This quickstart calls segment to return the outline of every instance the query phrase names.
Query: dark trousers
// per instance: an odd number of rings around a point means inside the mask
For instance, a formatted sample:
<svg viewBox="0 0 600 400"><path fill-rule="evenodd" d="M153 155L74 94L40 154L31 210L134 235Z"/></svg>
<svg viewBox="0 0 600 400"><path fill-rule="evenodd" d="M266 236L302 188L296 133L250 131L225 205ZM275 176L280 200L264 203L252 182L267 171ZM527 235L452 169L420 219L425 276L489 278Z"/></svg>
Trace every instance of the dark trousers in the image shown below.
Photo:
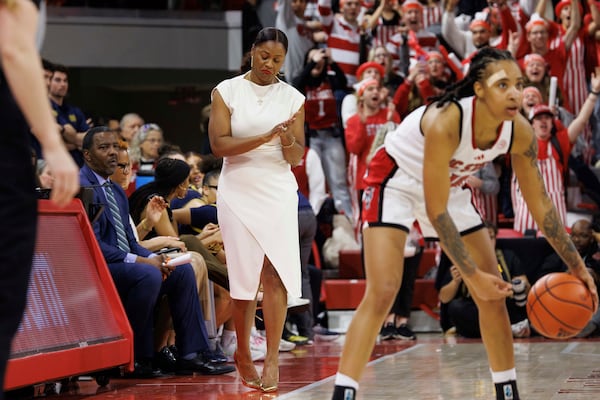
<svg viewBox="0 0 600 400"><path fill-rule="evenodd" d="M472 298L458 297L449 302L446 308L449 320L456 328L457 333L462 336L468 338L480 338L481 336L479 325L478 309ZM512 299L507 299L507 308L511 324L521 321L527 317L525 307L517 307Z"/></svg>
<svg viewBox="0 0 600 400"><path fill-rule="evenodd" d="M407 257L404 261L404 268L401 286L396 296L391 312L400 317L410 317L410 313L412 305L414 290L414 286L419 263L422 256L422 251L411 257Z"/></svg>
<svg viewBox="0 0 600 400"><path fill-rule="evenodd" d="M451 300L448 304L448 315L450 320L456 328L457 333L462 336L468 338L480 338L481 335L479 327L478 310L476 304L470 299L461 297Z"/></svg>
<svg viewBox="0 0 600 400"><path fill-rule="evenodd" d="M28 285L35 245L37 221L37 202L35 193L34 175L29 148L25 135L21 138L9 131L5 131L5 126L0 126L0 173L2 177L0 181L0 219L2 226L0 230L0 384L0 400L3 396L4 378L12 340L21 320L26 303Z"/></svg>
<svg viewBox="0 0 600 400"><path fill-rule="evenodd" d="M314 266L308 263L307 268L310 279L312 295L312 308L313 322L320 313L325 310L320 301L322 281L323 279L323 274L321 270ZM320 322L321 325L326 326L327 322L326 320Z"/></svg>
<svg viewBox="0 0 600 400"><path fill-rule="evenodd" d="M152 266L146 264L130 263L111 263L109 268L125 309L134 334L134 350L135 358L139 360L148 360L152 358L154 353L153 333L154 317L154 310L158 297L167 296L176 336L176 344L182 356L209 349L208 336L204 322L204 318L199 302L193 269L189 263L177 267L164 282L161 272Z"/></svg>
<svg viewBox="0 0 600 400"><path fill-rule="evenodd" d="M317 229L317 220L311 208L303 208L298 210L299 228L300 250L302 281L302 297L309 300L313 303L314 301L312 294L310 276L308 268L308 262L312 249L312 245ZM295 323L298 329L299 334L312 339L313 335L312 329L313 323L313 317L312 310L308 310L297 314L293 314L289 316L290 322Z"/></svg>

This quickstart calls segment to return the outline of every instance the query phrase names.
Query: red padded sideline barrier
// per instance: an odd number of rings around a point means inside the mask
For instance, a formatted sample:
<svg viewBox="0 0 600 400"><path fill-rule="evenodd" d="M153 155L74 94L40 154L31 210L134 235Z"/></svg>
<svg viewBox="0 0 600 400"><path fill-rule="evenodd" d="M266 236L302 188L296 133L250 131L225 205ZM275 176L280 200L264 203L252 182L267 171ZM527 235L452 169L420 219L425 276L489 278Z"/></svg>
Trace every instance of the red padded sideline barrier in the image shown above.
<svg viewBox="0 0 600 400"><path fill-rule="evenodd" d="M38 235L29 287L27 308L12 347L6 375L5 391L41 383L126 365L129 370L133 370L133 334L115 287L84 209L80 201L75 199L64 209L55 208L48 200L39 200L38 205L39 214Z"/></svg>
<svg viewBox="0 0 600 400"><path fill-rule="evenodd" d="M346 279L364 279L365 275L361 250L339 250L339 278ZM418 266L417 277L422 278L429 270L437 265L436 260L436 249L430 248L424 248Z"/></svg>
<svg viewBox="0 0 600 400"><path fill-rule="evenodd" d="M366 287L366 283L365 279L326 279L323 283L326 295L326 306L327 310L353 310L357 308L364 294Z"/></svg>
<svg viewBox="0 0 600 400"><path fill-rule="evenodd" d="M362 252L359 248L358 250L339 250L339 277L343 279L365 279L365 274L363 264L362 256Z"/></svg>
<svg viewBox="0 0 600 400"><path fill-rule="evenodd" d="M326 308L329 310L353 310L358 307L366 289L366 279L328 279L324 281L324 286L326 294ZM422 279L420 278L415 280L415 285L411 307L412 309L421 310L425 312L433 318L439 320L439 314L435 311L438 307L438 294L435 288L433 279Z"/></svg>

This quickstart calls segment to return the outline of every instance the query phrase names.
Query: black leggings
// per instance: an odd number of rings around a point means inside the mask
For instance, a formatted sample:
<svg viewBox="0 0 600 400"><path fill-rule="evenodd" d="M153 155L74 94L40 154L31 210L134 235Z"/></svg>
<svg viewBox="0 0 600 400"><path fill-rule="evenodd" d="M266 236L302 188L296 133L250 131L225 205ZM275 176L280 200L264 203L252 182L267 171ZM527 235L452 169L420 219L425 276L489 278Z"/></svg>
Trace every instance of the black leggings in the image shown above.
<svg viewBox="0 0 600 400"><path fill-rule="evenodd" d="M20 144L11 131L0 125L0 195L0 220L3 224L0 233L0 399L4 398L1 391L4 385L4 377L12 339L20 323L26 303L27 290L36 238L37 210L37 203L34 187L34 176L29 147L25 137Z"/></svg>

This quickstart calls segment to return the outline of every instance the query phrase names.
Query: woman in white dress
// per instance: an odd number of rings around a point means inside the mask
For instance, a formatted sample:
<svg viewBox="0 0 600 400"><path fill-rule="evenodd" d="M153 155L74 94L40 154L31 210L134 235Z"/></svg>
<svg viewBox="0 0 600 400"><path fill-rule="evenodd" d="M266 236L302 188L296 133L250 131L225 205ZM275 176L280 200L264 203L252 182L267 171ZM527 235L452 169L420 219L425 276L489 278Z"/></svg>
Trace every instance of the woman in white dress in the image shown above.
<svg viewBox="0 0 600 400"><path fill-rule="evenodd" d="M287 52L287 36L277 28L266 28L259 32L251 50L251 67L248 73L220 82L212 93L212 105L209 126L209 138L214 155L225 157L218 185L218 218L227 257L231 296L234 300L234 318L238 343L234 359L243 384L251 388L269 392L277 390L279 345L287 311L287 292L293 297L301 296L301 281L297 210L297 184L290 167L300 162L304 152L304 96L294 88L277 78ZM267 340L267 351L261 378L252 363L249 344L250 332L253 325L256 307L256 295L261 283L263 290L263 311Z"/></svg>

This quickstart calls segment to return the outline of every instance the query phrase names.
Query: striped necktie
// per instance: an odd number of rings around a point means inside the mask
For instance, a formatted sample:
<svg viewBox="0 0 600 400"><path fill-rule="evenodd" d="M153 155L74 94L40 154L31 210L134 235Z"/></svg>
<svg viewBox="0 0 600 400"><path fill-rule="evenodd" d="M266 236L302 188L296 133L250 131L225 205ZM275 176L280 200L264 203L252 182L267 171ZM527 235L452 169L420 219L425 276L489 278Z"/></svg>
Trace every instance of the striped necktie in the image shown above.
<svg viewBox="0 0 600 400"><path fill-rule="evenodd" d="M120 214L117 202L114 196L112 188L112 181L107 181L104 186L109 208L112 214L115 225L117 236L117 244L120 249L124 251L129 253L130 249L122 220Z"/></svg>

